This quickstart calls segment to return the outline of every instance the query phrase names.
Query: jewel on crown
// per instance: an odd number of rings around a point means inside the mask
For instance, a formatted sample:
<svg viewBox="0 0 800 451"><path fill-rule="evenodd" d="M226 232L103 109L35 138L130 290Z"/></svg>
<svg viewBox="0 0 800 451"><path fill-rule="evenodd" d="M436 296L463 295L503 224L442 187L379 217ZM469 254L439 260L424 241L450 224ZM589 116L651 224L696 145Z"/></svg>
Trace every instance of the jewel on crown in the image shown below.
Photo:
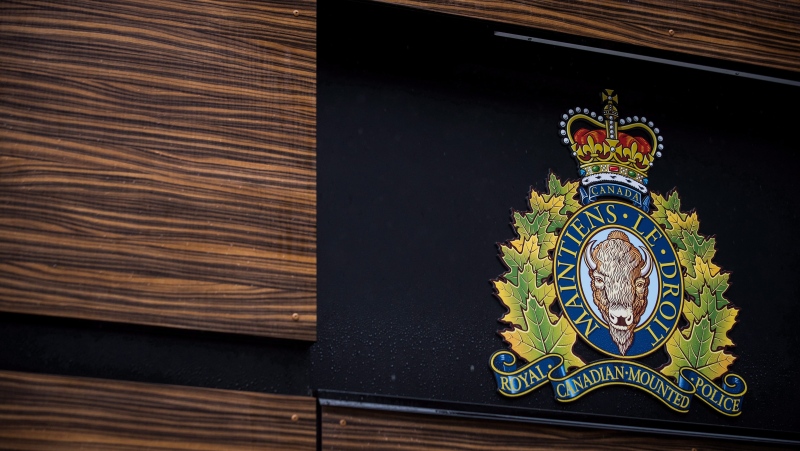
<svg viewBox="0 0 800 451"><path fill-rule="evenodd" d="M655 158L661 157L661 153L664 148L659 130L645 117L636 116L620 118L618 110L618 97L613 90L607 89L601 93L602 100L605 104L601 113L590 112L587 108L570 109L563 115L559 124L561 141L570 148L579 165L579 173L582 178L582 185L587 186L601 182L621 184L635 189L642 194L647 194L648 172Z"/></svg>

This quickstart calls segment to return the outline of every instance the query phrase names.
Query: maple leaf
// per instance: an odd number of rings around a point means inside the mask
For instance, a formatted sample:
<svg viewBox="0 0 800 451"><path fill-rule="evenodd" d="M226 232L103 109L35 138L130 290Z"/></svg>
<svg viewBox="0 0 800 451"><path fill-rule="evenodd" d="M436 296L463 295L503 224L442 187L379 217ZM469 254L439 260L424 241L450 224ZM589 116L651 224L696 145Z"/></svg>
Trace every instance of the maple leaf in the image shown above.
<svg viewBox="0 0 800 451"><path fill-rule="evenodd" d="M549 212L544 212L531 212L523 214L516 211L514 215L515 222L514 226L520 236L526 239L530 237L535 237L542 248L538 249L538 258L545 258L548 252L553 248L556 238L554 234L547 231L550 223Z"/></svg>
<svg viewBox="0 0 800 451"><path fill-rule="evenodd" d="M529 198L530 212L513 212L514 227L520 237L500 246L501 258L508 269L507 273L493 282L498 299L508 310L500 320L510 325L512 329L501 331L503 338L521 358L531 361L550 353L558 354L564 357L567 367L583 366L584 362L571 351L578 335L563 317L553 312L551 308L556 298L555 288L549 279L552 273L552 261L548 253L556 246L557 233L570 215L580 207L577 200L577 182L562 183L552 173L548 181L549 193L543 195L532 189Z"/></svg>
<svg viewBox="0 0 800 451"><path fill-rule="evenodd" d="M715 238L707 238L696 233L692 234L685 232L681 235L681 240L686 246L686 248L692 252L694 256L700 257L702 260L710 262L716 253L715 246L716 242Z"/></svg>
<svg viewBox="0 0 800 451"><path fill-rule="evenodd" d="M543 259L548 257L548 253L555 248L557 241L557 236L554 234L545 234L540 241L541 246L539 253L539 257Z"/></svg>
<svg viewBox="0 0 800 451"><path fill-rule="evenodd" d="M524 266L525 258L523 258L522 251L524 240L521 238L500 246L501 252L501 259L509 271L502 276L513 284L517 284L519 269Z"/></svg>
<svg viewBox="0 0 800 451"><path fill-rule="evenodd" d="M554 322L548 313L548 309L534 300L530 301L522 312L525 320L523 327L501 332L502 336L519 356L530 362L547 354L560 354L564 359L564 364L567 368L584 366L585 364L578 356L573 353L572 348L576 340L576 333L563 317L558 317Z"/></svg>
<svg viewBox="0 0 800 451"><path fill-rule="evenodd" d="M543 195L534 190L531 190L531 194L529 198L529 205L532 212L559 212L564 206L564 201L563 196Z"/></svg>
<svg viewBox="0 0 800 451"><path fill-rule="evenodd" d="M716 240L699 234L699 221L696 213L687 214L680 211L680 200L676 192L672 192L668 198L653 193L654 219L665 228L666 235L676 248L680 264L685 268L684 287L686 298L681 312L691 325L679 333L674 333L667 343L666 349L671 361L660 370L666 375L676 377L681 367L692 367L712 379L724 374L735 358L724 349L735 344L727 335L737 321L738 309L723 296L729 285L729 273L725 273L712 260L716 252Z"/></svg>
<svg viewBox="0 0 800 451"><path fill-rule="evenodd" d="M686 318L691 322L698 322L702 317L707 317L710 324L710 328L714 333L711 349L716 350L728 346L734 346L733 341L727 336L727 332L732 328L735 323L739 308L729 305L719 308L716 297L708 287L703 287L698 299L694 302L688 301L684 303L683 312Z"/></svg>
<svg viewBox="0 0 800 451"><path fill-rule="evenodd" d="M514 227L520 237L526 239L532 236L538 236L543 233L547 232L547 228L549 225L549 213L545 211L546 212L530 212L524 213L518 212L514 212Z"/></svg>
<svg viewBox="0 0 800 451"><path fill-rule="evenodd" d="M509 272L494 282L497 295L509 311L501 320L517 327L523 327L525 322L522 316L530 298L535 298L549 310L555 298L555 291L552 284L543 283L545 279L551 275L552 265L549 260L538 258L538 246L536 237L533 236L523 242L519 240L511 241L509 246L501 246L503 260L509 268Z"/></svg>
<svg viewBox="0 0 800 451"><path fill-rule="evenodd" d="M699 229L699 221L696 214L697 213L687 214L679 212L667 211L666 214L666 232L667 236L675 245L681 249L686 249L686 244L681 241L683 234L687 232L690 234L696 234Z"/></svg>
<svg viewBox="0 0 800 451"><path fill-rule="evenodd" d="M663 226L667 226L666 214L668 211L675 212L679 211L680 207L680 201L677 193L673 191L670 195L666 198L656 193L652 194L653 205L654 209L652 216L655 221Z"/></svg>
<svg viewBox="0 0 800 451"><path fill-rule="evenodd" d="M712 344L714 340L714 333L707 317L703 317L700 321L691 323L687 336L679 333L673 334L667 342L666 347L671 358L669 363L661 369L662 373L668 376L677 377L681 368L691 367L711 380L715 379L725 374L729 366L735 361L736 357L722 350L712 350Z"/></svg>
<svg viewBox="0 0 800 451"><path fill-rule="evenodd" d="M562 209L558 211L562 215L566 216L576 211L580 208L580 204L577 198L578 182L568 182L562 185L558 177L551 173L548 182L549 194L552 196L559 196L564 200Z"/></svg>
<svg viewBox="0 0 800 451"><path fill-rule="evenodd" d="M538 256L543 259L547 257L548 253L554 249L557 241L556 233L566 222L568 215L576 211L580 207L577 197L578 182L568 182L563 185L556 176L551 173L548 183L549 193L543 195L532 189L530 193L529 202L530 212L514 212L513 216L514 222L514 227L520 238L526 239L532 236L536 236L540 246Z"/></svg>
<svg viewBox="0 0 800 451"><path fill-rule="evenodd" d="M724 298L724 293L728 287L729 273L723 273L719 267L696 256L693 263L694 275L688 274L684 279L684 288L687 294L692 298L697 300L703 287L708 287L716 301L716 308L727 305L730 302Z"/></svg>
<svg viewBox="0 0 800 451"><path fill-rule="evenodd" d="M738 308L732 306L728 300L723 296L728 287L729 274L721 272L720 268L712 263L706 261L698 256L693 263L694 275L688 274L684 279L685 291L692 297L684 302L683 312L689 322L694 322L703 317L707 317L714 335L711 349L717 349L734 344L727 334L734 325L738 314Z"/></svg>
<svg viewBox="0 0 800 451"><path fill-rule="evenodd" d="M697 233L691 233L684 231L676 238L679 240L678 249L678 253L680 264L687 269L687 273L693 277L696 275L694 265L695 258L699 257L701 260L709 262L710 266L720 269L710 261L716 253L714 246L716 242L714 238L707 238Z"/></svg>
<svg viewBox="0 0 800 451"><path fill-rule="evenodd" d="M509 311L500 319L516 328L522 328L526 323L524 316L524 310L527 309L529 299L526 292L524 295L517 285L509 281L500 279L493 281L494 286L496 291L496 295L500 301Z"/></svg>
<svg viewBox="0 0 800 451"><path fill-rule="evenodd" d="M501 258L510 271L502 276L516 284L519 272L526 264L530 264L533 270L537 275L537 283L542 283L542 280L550 276L553 268L548 259L544 258L547 253L543 257L539 244L539 235L536 234L510 241L508 245L501 245Z"/></svg>

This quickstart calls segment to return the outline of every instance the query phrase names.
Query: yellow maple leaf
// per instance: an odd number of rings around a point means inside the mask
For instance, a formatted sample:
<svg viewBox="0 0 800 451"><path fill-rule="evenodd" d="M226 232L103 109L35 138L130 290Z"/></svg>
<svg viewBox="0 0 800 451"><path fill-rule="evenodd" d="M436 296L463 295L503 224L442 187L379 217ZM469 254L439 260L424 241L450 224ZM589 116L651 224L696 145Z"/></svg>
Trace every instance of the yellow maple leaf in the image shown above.
<svg viewBox="0 0 800 451"><path fill-rule="evenodd" d="M578 356L573 353L572 349L577 337L576 333L563 317L558 317L555 321L546 313L547 309L542 305L536 302L530 302L524 311L525 327L501 332L504 339L519 356L528 361L533 361L547 354L559 354L564 358L567 368L584 366L585 364Z"/></svg>
<svg viewBox="0 0 800 451"><path fill-rule="evenodd" d="M683 312L686 318L690 322L695 322L700 321L703 317L707 317L710 324L710 329L714 332L714 336L711 346L711 350L717 350L726 346L734 346L733 341L728 337L727 332L735 325L738 312L738 308L730 305L726 305L722 308L718 308L716 298L709 287L705 286L701 289L697 302L688 301L684 303Z"/></svg>
<svg viewBox="0 0 800 451"><path fill-rule="evenodd" d="M548 353L554 353L563 356L568 367L583 366L584 362L571 351L578 336L565 318L553 312L551 308L556 299L555 287L549 279L552 272L552 261L548 253L555 247L557 239L555 232L561 227L569 214L577 210L577 182L563 184L552 174L547 184L550 192L544 196L532 189L529 197L530 212L515 212L513 216L518 238L500 246L502 260L509 269L507 273L493 282L498 299L508 310L501 320L512 327L500 332L513 351L525 360L532 361Z"/></svg>
<svg viewBox="0 0 800 451"><path fill-rule="evenodd" d="M735 361L736 357L722 350L712 350L714 335L707 317L703 317L699 322L690 323L689 333L685 336L679 333L674 333L666 343L666 348L670 357L670 362L660 371L667 376L677 377L680 369L684 367L693 368L711 380L715 379L726 373L730 365Z"/></svg>

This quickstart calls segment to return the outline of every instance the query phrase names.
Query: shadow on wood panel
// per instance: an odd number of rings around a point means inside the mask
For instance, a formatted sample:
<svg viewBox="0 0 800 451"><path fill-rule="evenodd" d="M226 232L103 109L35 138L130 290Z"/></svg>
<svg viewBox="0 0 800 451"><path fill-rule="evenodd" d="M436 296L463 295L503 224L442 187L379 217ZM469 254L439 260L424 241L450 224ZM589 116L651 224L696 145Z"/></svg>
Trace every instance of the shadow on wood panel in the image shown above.
<svg viewBox="0 0 800 451"><path fill-rule="evenodd" d="M48 450L53 449L112 449L116 450L157 449L161 450L204 449L249 450L258 449L311 450L316 448L316 409L314 398L261 394L76 378L35 375L0 371L0 449Z"/></svg>

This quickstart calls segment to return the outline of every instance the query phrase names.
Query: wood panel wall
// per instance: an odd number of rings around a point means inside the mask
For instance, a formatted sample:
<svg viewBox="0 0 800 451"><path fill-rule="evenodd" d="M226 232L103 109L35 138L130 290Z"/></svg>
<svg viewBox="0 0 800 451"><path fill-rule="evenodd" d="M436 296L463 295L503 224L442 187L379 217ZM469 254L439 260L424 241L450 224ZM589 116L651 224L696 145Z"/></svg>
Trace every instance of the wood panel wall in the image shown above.
<svg viewBox="0 0 800 451"><path fill-rule="evenodd" d="M334 406L323 406L320 420L322 433L321 444L323 450L439 450L476 451L494 449L527 451L548 450L633 450L686 451L709 450L729 451L789 449L778 446L674 436L662 436L605 430L561 427L502 421L374 410Z"/></svg>
<svg viewBox="0 0 800 451"><path fill-rule="evenodd" d="M0 310L311 340L316 338L316 195L315 136L316 0L51 0L0 2Z"/></svg>
<svg viewBox="0 0 800 451"><path fill-rule="evenodd" d="M575 35L636 45L793 71L800 71L800 27L797 22L800 15L800 2L762 0L733 2L718 0L683 1L643 0L624 2L609 0L554 1L550 0L372 0L388 3L542 29Z"/></svg>
<svg viewBox="0 0 800 451"><path fill-rule="evenodd" d="M316 449L316 405L314 398L234 392L229 391L64 377L34 375L0 371L0 449L27 450L197 450L311 450Z"/></svg>

